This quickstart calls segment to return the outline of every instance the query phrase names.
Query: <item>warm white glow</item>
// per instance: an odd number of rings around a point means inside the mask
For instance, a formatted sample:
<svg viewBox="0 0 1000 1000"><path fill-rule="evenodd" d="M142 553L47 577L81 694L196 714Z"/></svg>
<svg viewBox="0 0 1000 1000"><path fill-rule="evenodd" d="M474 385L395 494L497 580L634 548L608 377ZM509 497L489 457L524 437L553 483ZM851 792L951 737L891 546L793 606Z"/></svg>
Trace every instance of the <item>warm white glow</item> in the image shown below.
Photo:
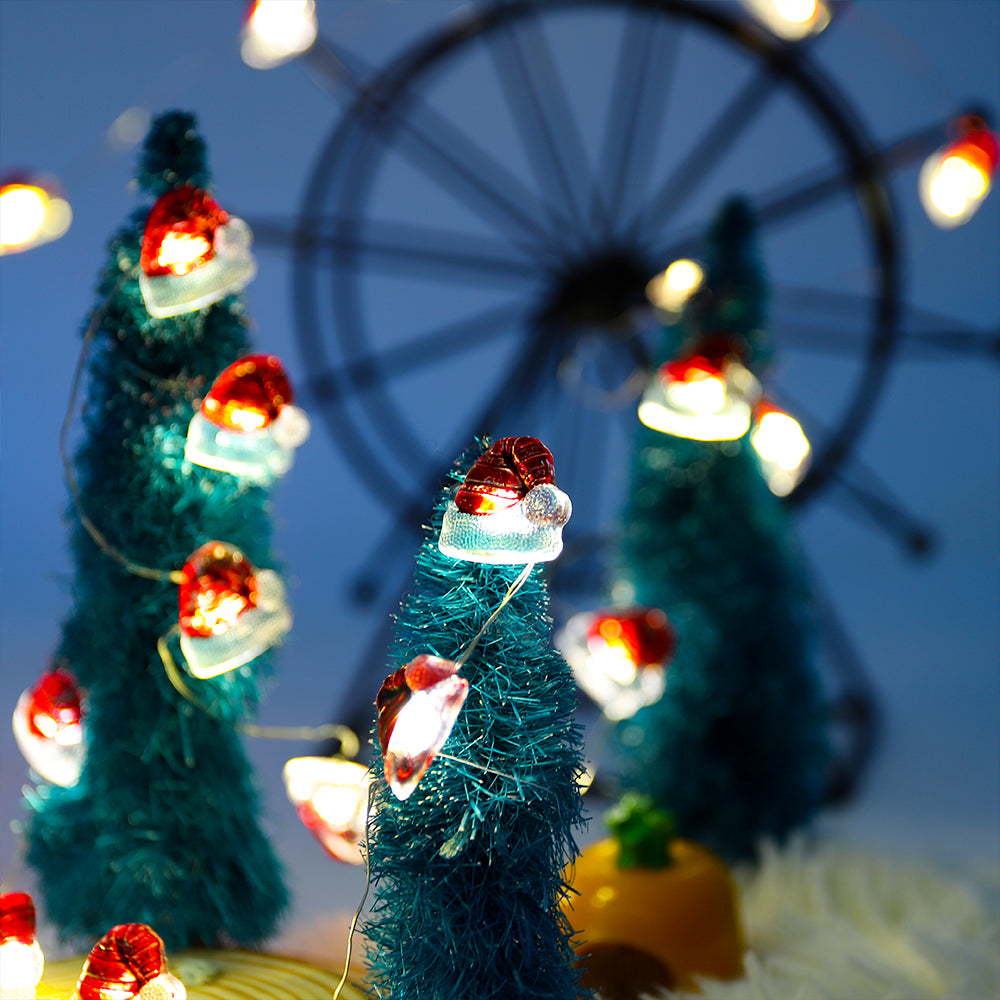
<svg viewBox="0 0 1000 1000"><path fill-rule="evenodd" d="M761 418L751 437L751 442L760 457L764 474L771 491L779 496L784 496L791 492L801 479L811 452L811 447L799 423L792 417L780 411L768 411Z"/></svg>
<svg viewBox="0 0 1000 1000"><path fill-rule="evenodd" d="M921 170L919 185L921 200L930 220L941 228L952 228L962 224L970 219L990 189L990 177L979 166L959 154L946 155L939 150L927 160Z"/></svg>
<svg viewBox="0 0 1000 1000"><path fill-rule="evenodd" d="M4 190L0 198L0 231L4 247L15 247L31 242L43 226L48 196L42 189L33 186L15 185Z"/></svg>
<svg viewBox="0 0 1000 1000"><path fill-rule="evenodd" d="M246 432L258 430L267 423L267 414L258 409L239 407L232 407L228 415L231 422L239 429Z"/></svg>
<svg viewBox="0 0 1000 1000"><path fill-rule="evenodd" d="M29 944L16 940L9 940L0 944L0 998L34 997L34 988L40 981L44 966L44 958L40 947L36 941Z"/></svg>
<svg viewBox="0 0 1000 1000"><path fill-rule="evenodd" d="M689 298L700 286L703 280L703 270L697 262L689 259L679 259L650 281L646 287L647 298L655 307L668 312L680 312Z"/></svg>
<svg viewBox="0 0 1000 1000"><path fill-rule="evenodd" d="M665 385L665 393L669 402L677 407L688 410L694 414L715 414L720 412L726 404L727 391L724 379L718 376L696 373L692 378L682 381L675 381Z"/></svg>
<svg viewBox="0 0 1000 1000"><path fill-rule="evenodd" d="M822 0L743 0L744 5L755 18L777 36L790 41L796 41L824 30L830 22L830 12L828 4Z"/></svg>
<svg viewBox="0 0 1000 1000"><path fill-rule="evenodd" d="M212 248L211 243L204 237L197 234L168 232L164 237L157 256L158 265L169 268L175 275L183 275L189 272L201 258L210 253Z"/></svg>
<svg viewBox="0 0 1000 1000"><path fill-rule="evenodd" d="M59 238L68 230L72 219L72 212L67 202L39 185L27 183L9 183L0 188L0 255L23 251Z"/></svg>
<svg viewBox="0 0 1000 1000"><path fill-rule="evenodd" d="M807 22L815 16L817 7L815 0L774 0L774 8L777 14L785 20L795 23L802 23Z"/></svg>
<svg viewBox="0 0 1000 1000"><path fill-rule="evenodd" d="M750 427L752 413L751 404L759 395L759 383L749 370L734 362L727 364L723 378L694 370L687 380L674 380L658 375L651 383L639 405L638 414L640 421L651 428L677 436L698 440L733 440L743 436Z"/></svg>
<svg viewBox="0 0 1000 1000"><path fill-rule="evenodd" d="M244 29L240 55L248 66L258 69L270 69L306 51L315 41L317 34L317 24L314 0L258 0Z"/></svg>

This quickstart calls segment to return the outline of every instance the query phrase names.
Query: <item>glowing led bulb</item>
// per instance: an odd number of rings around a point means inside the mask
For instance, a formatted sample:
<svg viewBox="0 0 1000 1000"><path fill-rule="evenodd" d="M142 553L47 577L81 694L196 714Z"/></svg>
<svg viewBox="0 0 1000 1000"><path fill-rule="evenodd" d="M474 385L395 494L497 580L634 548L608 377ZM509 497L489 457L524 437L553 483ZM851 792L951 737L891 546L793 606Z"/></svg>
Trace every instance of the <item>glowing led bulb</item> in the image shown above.
<svg viewBox="0 0 1000 1000"><path fill-rule="evenodd" d="M36 921L35 909L31 896L26 893L15 892L0 895L0 1000L35 1000L37 985L41 978L44 966L44 958L40 947L35 937Z"/></svg>
<svg viewBox="0 0 1000 1000"><path fill-rule="evenodd" d="M361 846L365 836L371 775L368 769L358 763L340 758L314 757L300 757L288 760L282 772L287 794L301 820L334 859L347 863L360 865L363 861Z"/></svg>
<svg viewBox="0 0 1000 1000"><path fill-rule="evenodd" d="M314 0L257 0L249 5L242 32L241 57L248 66L257 69L268 69L273 68L301 54L311 47L317 36L317 24Z"/></svg>
<svg viewBox="0 0 1000 1000"><path fill-rule="evenodd" d="M82 695L72 675L62 668L44 674L33 687L23 692L16 705L12 722L15 740L29 766L45 780L63 787L72 787L79 779L86 753Z"/></svg>
<svg viewBox="0 0 1000 1000"><path fill-rule="evenodd" d="M617 721L631 717L639 708L659 701L665 688L665 670L673 656L676 645L676 633L662 610L643 606L581 613L573 616L556 636L555 643L572 670L579 686L599 705L607 718Z"/></svg>
<svg viewBox="0 0 1000 1000"><path fill-rule="evenodd" d="M251 355L239 359L221 372L189 424L184 457L194 463L262 483L268 483L288 470L292 465L295 449L308 437L310 426L308 418L302 410L294 405L290 383L279 359L271 355Z"/></svg>
<svg viewBox="0 0 1000 1000"><path fill-rule="evenodd" d="M924 209L933 223L941 228L952 228L968 222L990 190L993 174L1000 159L1000 142L977 116L968 116L957 123L961 136L957 141L938 150L927 159L921 169L919 180L919 192Z"/></svg>
<svg viewBox="0 0 1000 1000"><path fill-rule="evenodd" d="M696 440L730 440L740 438L750 427L753 403L759 394L759 382L723 345L710 343L707 337L705 344L695 344L688 353L661 366L648 387L639 405L638 416L645 425L665 433Z"/></svg>
<svg viewBox="0 0 1000 1000"><path fill-rule="evenodd" d="M468 693L468 680L457 675L458 665L452 661L428 654L421 654L386 678L376 697L378 737L384 760L385 777L394 795L402 801L410 796L451 733Z"/></svg>
<svg viewBox="0 0 1000 1000"><path fill-rule="evenodd" d="M247 663L278 642L291 626L291 616L286 604L283 583L273 571L255 569L237 548L226 543L211 540L190 556L183 569L178 595L179 609L180 646L192 674L200 679L211 678Z"/></svg>
<svg viewBox="0 0 1000 1000"><path fill-rule="evenodd" d="M701 285L704 275L701 266L695 261L688 259L680 259L675 261L646 285L646 295L652 305L665 312L675 314L681 312L688 299Z"/></svg>
<svg viewBox="0 0 1000 1000"><path fill-rule="evenodd" d="M778 496L786 496L797 486L807 471L811 455L811 447L798 421L771 403L761 402L755 412L755 427L750 439L760 461L762 472L771 492Z"/></svg>
<svg viewBox="0 0 1000 1000"><path fill-rule="evenodd" d="M55 185L50 182L24 177L10 178L0 183L0 255L24 251L59 238L68 230L72 219L72 212L68 203L58 193Z"/></svg>
<svg viewBox="0 0 1000 1000"><path fill-rule="evenodd" d="M777 36L789 41L797 41L824 30L830 22L830 12L828 4L822 0L743 0L744 6L755 18Z"/></svg>

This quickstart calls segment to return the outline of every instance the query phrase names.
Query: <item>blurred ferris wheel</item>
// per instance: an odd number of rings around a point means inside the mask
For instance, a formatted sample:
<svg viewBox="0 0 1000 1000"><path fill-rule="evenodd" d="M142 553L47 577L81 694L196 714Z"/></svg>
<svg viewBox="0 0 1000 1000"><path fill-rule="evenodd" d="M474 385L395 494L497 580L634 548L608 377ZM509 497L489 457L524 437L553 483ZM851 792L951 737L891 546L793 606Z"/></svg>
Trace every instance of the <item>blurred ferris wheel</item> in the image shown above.
<svg viewBox="0 0 1000 1000"><path fill-rule="evenodd" d="M253 220L258 241L290 247L294 256L293 308L311 402L342 457L393 517L354 585L359 599L396 598L388 567L416 534L448 467L476 435L534 434L556 455L558 482L575 500L566 549L583 555L571 578L579 589L600 589L600 548L618 514L639 396L652 375L658 337L679 306L654 294L669 263L699 256L704 235L721 202L736 193L749 201L759 225L760 256L771 286L768 332L778 363L767 391L798 417L813 448L813 464L784 500L795 508L823 497L846 506L917 554L930 549L932 535L861 459L857 448L900 351L997 352L997 335L954 330L949 319L906 309L901 300L901 245L889 182L893 170L987 130L985 112L967 107L916 132L878 145L839 86L812 56L818 33L838 12L821 4L750 0L743 5L676 0L513 0L455 5L433 29L378 68L316 33L312 4L251 4L244 30L244 57L262 68L296 55L344 96L344 105L306 182L298 218L290 224ZM988 170L981 190L937 221L952 225L987 192ZM283 8L284 26L264 29L266 9ZM853 656L839 632L841 662Z"/></svg>

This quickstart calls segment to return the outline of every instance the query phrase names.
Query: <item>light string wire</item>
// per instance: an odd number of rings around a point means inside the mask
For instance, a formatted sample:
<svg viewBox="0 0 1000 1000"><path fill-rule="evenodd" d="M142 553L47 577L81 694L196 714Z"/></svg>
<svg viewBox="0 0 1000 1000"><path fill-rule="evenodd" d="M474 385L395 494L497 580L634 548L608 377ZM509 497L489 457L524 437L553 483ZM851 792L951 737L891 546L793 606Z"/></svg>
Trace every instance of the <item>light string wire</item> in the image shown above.
<svg viewBox="0 0 1000 1000"><path fill-rule="evenodd" d="M521 572L510 585L501 601L466 647L459 655L455 662L457 671L468 661L482 637L499 615L502 610L523 586L536 566L535 562L529 562L524 567Z"/></svg>
<svg viewBox="0 0 1000 1000"><path fill-rule="evenodd" d="M456 659L456 672L468 661L483 636L505 607L523 586L528 579L536 564L532 562L526 564L516 578L512 581L500 602ZM370 855L366 838L364 852L366 877L364 890L360 901L352 917L348 932L345 964L341 979L332 996L332 1000L338 1000L349 975L350 962L353 952L353 938L370 889L371 881ZM439 752L436 757L465 765L516 781L514 776L476 763ZM376 786L374 782L369 785L366 821L370 825L373 814L373 798Z"/></svg>
<svg viewBox="0 0 1000 1000"><path fill-rule="evenodd" d="M361 899L352 917L348 931L345 961L342 976L332 995L332 1000L338 1000L348 978L353 950L353 938L370 890L371 880L370 856L368 848L367 830L363 849L365 864L365 884ZM369 783L366 812L366 826L370 824L373 813L373 800L375 789L375 783Z"/></svg>
<svg viewBox="0 0 1000 1000"><path fill-rule="evenodd" d="M315 727L297 726L264 726L240 720L232 724L237 731L250 737L277 740L318 742L333 738L340 739L339 754L353 760L360 751L360 738L348 727L334 722ZM212 718L223 723L228 722L200 700L184 680L169 647L169 641L180 629L176 625L157 640L157 648L167 676L175 690L186 700Z"/></svg>
<svg viewBox="0 0 1000 1000"><path fill-rule="evenodd" d="M72 381L67 410L60 430L59 441L59 451L73 507L81 524L101 551L116 561L129 573L147 579L181 584L184 580L182 571L153 568L134 562L112 544L85 512L81 494L67 447L67 438L74 416L84 369L89 350L112 299L138 272L140 266L136 265L124 272L102 303L95 309L85 334Z"/></svg>

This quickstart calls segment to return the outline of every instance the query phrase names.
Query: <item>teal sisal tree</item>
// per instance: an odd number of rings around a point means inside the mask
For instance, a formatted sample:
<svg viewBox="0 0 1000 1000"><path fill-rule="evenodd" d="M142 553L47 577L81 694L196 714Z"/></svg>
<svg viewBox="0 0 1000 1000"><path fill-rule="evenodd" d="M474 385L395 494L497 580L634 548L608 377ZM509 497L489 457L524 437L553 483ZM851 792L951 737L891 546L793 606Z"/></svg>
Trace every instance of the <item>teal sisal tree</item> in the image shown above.
<svg viewBox="0 0 1000 1000"><path fill-rule="evenodd" d="M747 434L728 440L698 440L641 426L636 431L629 496L624 514L614 594L617 600L662 608L678 630L677 650L662 699L619 726L626 787L649 794L675 817L679 834L714 848L730 861L752 857L761 838L781 838L810 820L823 803L828 769L827 723L814 664L809 587L786 507L768 489ZM666 333L665 355L672 358L718 344L720 335L741 363L758 372L767 355L763 339L765 283L756 255L754 221L744 202L727 203L711 231L704 287L691 301L677 329Z"/></svg>
<svg viewBox="0 0 1000 1000"><path fill-rule="evenodd" d="M209 181L204 146L191 115L171 111L155 120L147 138L138 174L139 187L162 204L199 204L207 216L188 230L216 244L222 277L208 269L215 302L184 311L185 284L168 275L147 298L140 286L140 255L149 208L141 209L111 241L108 262L98 284L99 303L88 325L89 383L82 438L73 462L73 607L65 623L56 660L74 675L85 695L86 752L81 775L67 788L42 783L29 794L28 859L37 872L47 916L65 938L97 939L116 923L150 924L171 948L261 941L271 933L288 900L278 864L258 824L258 805L249 767L233 723L254 707L269 667L267 653L210 679L185 678L196 704L169 677L157 643L178 624L180 571L195 550L214 539L234 545L255 568L271 566L269 499L262 480L195 465L184 457L188 424L216 376L248 351L248 323L239 289L252 271L246 252L230 246L224 255L217 226L227 220L205 191ZM198 301L206 300L201 273L193 272ZM186 669L174 643L179 672ZM241 223L228 232L242 239Z"/></svg>
<svg viewBox="0 0 1000 1000"><path fill-rule="evenodd" d="M398 799L382 776L383 755L375 761L374 817L370 823L369 863L376 897L368 924L370 980L382 995L398 1000L568 1000L581 996L568 927L558 907L566 891L562 869L577 855L573 831L581 816L579 735L573 721L576 692L566 663L551 649L547 588L541 568L487 564L443 554L438 545L443 520L455 512L455 484L443 490L417 558L413 585L396 619L390 659L397 671L423 653L459 662L468 693L442 751L406 798ZM393 673L379 694L381 729L393 703ZM524 571L528 575L476 643L476 636ZM453 478L461 483L479 452L461 460ZM409 764L395 767L396 778L410 773Z"/></svg>

